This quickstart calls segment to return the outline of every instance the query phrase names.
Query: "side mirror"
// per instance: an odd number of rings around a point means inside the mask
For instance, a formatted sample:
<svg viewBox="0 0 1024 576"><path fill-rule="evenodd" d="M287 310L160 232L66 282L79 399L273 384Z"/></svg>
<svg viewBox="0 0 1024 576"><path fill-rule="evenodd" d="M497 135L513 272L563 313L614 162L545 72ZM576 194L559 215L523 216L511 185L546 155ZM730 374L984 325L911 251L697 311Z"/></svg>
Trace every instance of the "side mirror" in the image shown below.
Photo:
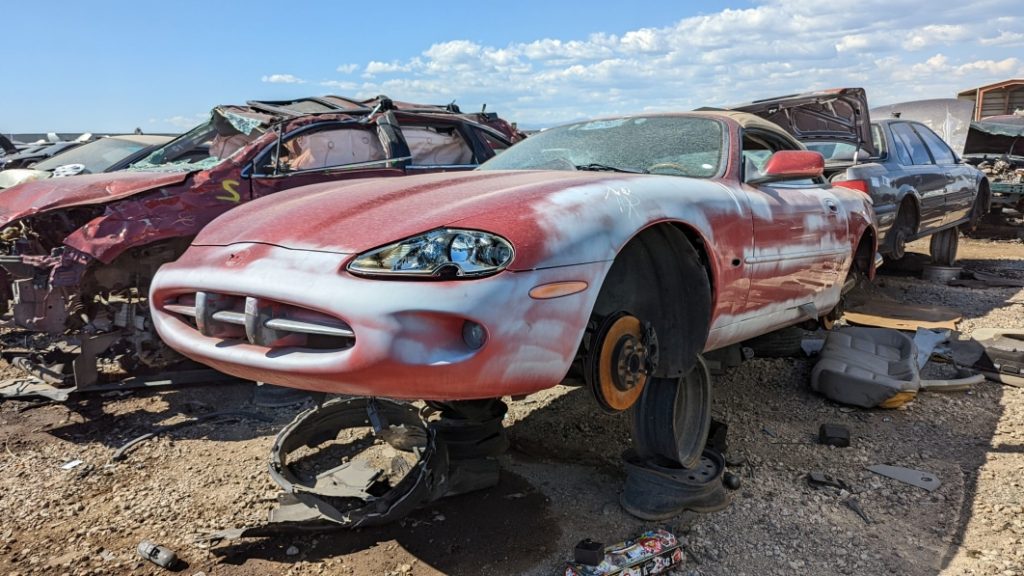
<svg viewBox="0 0 1024 576"><path fill-rule="evenodd" d="M804 179L822 177L824 169L824 158L819 152L800 150L784 150L773 153L768 159L763 169L758 177L748 181L749 184L759 184L773 182Z"/></svg>

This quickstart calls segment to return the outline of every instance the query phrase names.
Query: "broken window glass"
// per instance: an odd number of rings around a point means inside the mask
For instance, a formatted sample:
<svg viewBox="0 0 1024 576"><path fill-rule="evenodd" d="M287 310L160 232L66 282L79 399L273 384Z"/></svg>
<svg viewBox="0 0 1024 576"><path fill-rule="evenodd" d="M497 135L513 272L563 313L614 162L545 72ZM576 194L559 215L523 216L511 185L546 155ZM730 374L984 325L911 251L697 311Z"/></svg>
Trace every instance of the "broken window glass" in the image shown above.
<svg viewBox="0 0 1024 576"><path fill-rule="evenodd" d="M582 122L545 130L519 143L482 165L481 170L537 169L584 170L604 170L707 178L717 174L722 161L723 145L723 128L717 120L706 118L678 116L640 116L625 118Z"/></svg>

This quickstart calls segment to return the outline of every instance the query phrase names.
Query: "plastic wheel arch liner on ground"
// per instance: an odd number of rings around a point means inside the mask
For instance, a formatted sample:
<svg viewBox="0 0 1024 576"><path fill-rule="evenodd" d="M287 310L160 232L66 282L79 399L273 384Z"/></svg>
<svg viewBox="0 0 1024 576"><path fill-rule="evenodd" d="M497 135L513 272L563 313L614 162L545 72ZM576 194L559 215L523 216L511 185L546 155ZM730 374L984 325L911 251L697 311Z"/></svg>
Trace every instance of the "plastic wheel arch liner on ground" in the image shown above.
<svg viewBox="0 0 1024 576"><path fill-rule="evenodd" d="M271 451L270 475L281 489L318 514L308 520L324 520L349 528L354 528L384 524L402 518L420 505L443 495L447 479L448 455L445 445L436 441L436 434L423 419L416 407L389 400L368 398L346 398L332 400L301 413L278 433ZM352 494L352 504L362 499L362 504L341 510L326 498L337 500L342 497L325 495L294 474L288 464L288 455L303 446L314 447L334 439L341 429L372 426L376 434L396 448L403 446L400 442L416 439L422 441L415 466L394 486L379 496ZM271 523L288 522L288 519L277 519L272 511Z"/></svg>

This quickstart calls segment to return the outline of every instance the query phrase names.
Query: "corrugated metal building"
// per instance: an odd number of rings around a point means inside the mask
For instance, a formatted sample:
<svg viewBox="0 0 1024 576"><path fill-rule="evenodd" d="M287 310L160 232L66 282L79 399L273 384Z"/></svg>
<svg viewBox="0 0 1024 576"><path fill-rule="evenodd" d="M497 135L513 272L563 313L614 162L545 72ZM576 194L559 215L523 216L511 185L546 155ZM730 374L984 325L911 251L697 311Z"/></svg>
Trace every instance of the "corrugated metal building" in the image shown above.
<svg viewBox="0 0 1024 576"><path fill-rule="evenodd" d="M1024 110L1024 79L1012 79L963 91L957 94L958 99L973 101L975 105L974 120L979 120L986 117L1012 114L1018 109Z"/></svg>

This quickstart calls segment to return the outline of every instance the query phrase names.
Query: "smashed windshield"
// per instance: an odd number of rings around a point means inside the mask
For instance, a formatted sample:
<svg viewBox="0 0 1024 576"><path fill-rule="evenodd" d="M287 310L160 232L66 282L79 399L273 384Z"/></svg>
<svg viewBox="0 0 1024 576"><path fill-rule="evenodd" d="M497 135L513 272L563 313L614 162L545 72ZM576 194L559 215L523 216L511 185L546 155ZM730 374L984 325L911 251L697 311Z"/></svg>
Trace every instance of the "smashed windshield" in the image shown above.
<svg viewBox="0 0 1024 576"><path fill-rule="evenodd" d="M140 142L126 140L115 138L102 138L102 139L77 147L34 165L32 169L41 170L53 170L60 166L71 164L80 164L84 165L86 173L97 173L104 172L116 163L143 149L146 145Z"/></svg>
<svg viewBox="0 0 1024 576"><path fill-rule="evenodd" d="M623 118L588 121L553 128L531 136L480 166L478 170L515 170L538 169L607 171L660 174L707 178L717 174L722 160L723 139L722 126L717 120L691 116L637 116Z"/></svg>
<svg viewBox="0 0 1024 576"><path fill-rule="evenodd" d="M170 172L187 171L197 171L212 168L259 137L263 133L265 125L259 119L217 108L211 115L209 120L178 137L131 166L130 170Z"/></svg>

